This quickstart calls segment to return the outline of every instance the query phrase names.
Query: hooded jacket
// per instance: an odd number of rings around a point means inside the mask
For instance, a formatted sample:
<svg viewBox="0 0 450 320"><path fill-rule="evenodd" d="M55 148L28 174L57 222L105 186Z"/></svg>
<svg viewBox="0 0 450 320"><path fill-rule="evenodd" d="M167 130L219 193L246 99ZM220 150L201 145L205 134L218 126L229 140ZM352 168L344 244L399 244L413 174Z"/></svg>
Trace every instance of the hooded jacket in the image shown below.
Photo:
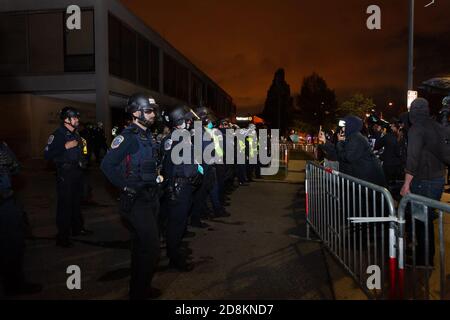
<svg viewBox="0 0 450 320"><path fill-rule="evenodd" d="M444 177L445 171L445 166L430 150L430 148L438 143L439 139L435 131L437 124L435 121L430 118L428 103L422 99L416 99L411 106L409 114L409 118L411 125L410 129L408 131L408 146L406 167L405 171L410 174L416 179L421 180L431 180Z"/></svg>
<svg viewBox="0 0 450 320"><path fill-rule="evenodd" d="M342 172L363 180L382 186L386 186L386 182L380 162L375 156L372 151L368 141L361 133L363 126L363 121L359 118L355 116L349 116L344 119L346 123L345 132L346 137L345 141L337 143L337 152L339 163L339 167L344 169Z"/></svg>

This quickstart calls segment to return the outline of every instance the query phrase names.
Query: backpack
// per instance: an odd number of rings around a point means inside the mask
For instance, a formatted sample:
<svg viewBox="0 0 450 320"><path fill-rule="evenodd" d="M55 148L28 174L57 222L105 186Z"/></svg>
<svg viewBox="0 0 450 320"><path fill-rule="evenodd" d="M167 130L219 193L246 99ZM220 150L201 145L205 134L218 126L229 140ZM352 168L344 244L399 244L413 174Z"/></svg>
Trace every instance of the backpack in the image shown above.
<svg viewBox="0 0 450 320"><path fill-rule="evenodd" d="M442 162L446 165L450 167L450 126L445 126L440 123L433 121L433 127L435 134L437 140L435 145L431 145L431 149L429 151L434 155ZM431 142L435 139L430 139Z"/></svg>

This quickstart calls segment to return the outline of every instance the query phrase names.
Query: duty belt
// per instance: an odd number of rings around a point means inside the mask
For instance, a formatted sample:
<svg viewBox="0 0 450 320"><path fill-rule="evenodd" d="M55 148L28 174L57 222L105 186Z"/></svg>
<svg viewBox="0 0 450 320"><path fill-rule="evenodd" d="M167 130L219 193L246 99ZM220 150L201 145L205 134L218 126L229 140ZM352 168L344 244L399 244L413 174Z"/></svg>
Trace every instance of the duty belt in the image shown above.
<svg viewBox="0 0 450 320"><path fill-rule="evenodd" d="M201 184L201 176L196 176L192 177L176 177L174 178L174 182L175 184L179 184L181 185L187 183L196 186L200 184Z"/></svg>

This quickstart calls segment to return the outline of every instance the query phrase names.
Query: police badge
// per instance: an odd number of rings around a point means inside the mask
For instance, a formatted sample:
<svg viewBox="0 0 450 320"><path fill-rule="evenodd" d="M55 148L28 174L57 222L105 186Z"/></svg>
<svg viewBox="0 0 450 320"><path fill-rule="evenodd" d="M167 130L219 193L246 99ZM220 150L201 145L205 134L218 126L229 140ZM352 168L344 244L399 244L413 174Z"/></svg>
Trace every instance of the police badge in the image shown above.
<svg viewBox="0 0 450 320"><path fill-rule="evenodd" d="M172 139L167 139L164 144L164 149L167 151L171 149L173 143Z"/></svg>
<svg viewBox="0 0 450 320"><path fill-rule="evenodd" d="M111 149L115 149L119 147L122 142L124 141L124 137L121 135L120 135L115 138L114 139L111 144Z"/></svg>
<svg viewBox="0 0 450 320"><path fill-rule="evenodd" d="M47 142L48 145L52 144L52 143L54 140L54 135L50 135L48 139L48 144Z"/></svg>

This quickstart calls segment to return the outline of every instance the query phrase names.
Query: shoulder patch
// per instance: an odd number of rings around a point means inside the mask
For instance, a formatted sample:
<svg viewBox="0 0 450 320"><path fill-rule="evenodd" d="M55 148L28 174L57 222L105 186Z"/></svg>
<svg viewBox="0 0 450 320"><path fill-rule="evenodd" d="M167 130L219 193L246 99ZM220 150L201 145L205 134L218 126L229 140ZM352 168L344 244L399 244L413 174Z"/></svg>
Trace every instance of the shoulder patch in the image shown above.
<svg viewBox="0 0 450 320"><path fill-rule="evenodd" d="M120 145L125 139L122 135L120 135L115 138L114 139L111 144L111 148L114 149L118 148Z"/></svg>
<svg viewBox="0 0 450 320"><path fill-rule="evenodd" d="M52 143L54 140L54 135L50 135L48 139L48 144L47 142L48 145L52 144Z"/></svg>
<svg viewBox="0 0 450 320"><path fill-rule="evenodd" d="M172 139L167 139L164 144L164 149L167 151L171 149L173 143Z"/></svg>

